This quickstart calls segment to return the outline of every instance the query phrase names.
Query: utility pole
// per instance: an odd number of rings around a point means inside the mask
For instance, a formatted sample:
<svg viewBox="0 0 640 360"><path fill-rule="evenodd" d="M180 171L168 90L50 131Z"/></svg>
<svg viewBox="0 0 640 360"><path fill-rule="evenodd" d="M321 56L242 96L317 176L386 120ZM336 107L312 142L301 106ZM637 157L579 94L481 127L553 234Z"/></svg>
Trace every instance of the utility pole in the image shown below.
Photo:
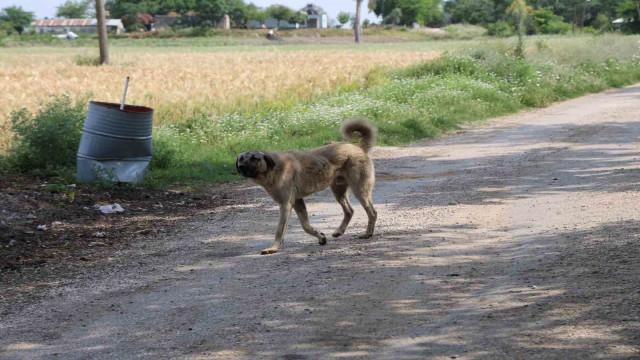
<svg viewBox="0 0 640 360"><path fill-rule="evenodd" d="M107 31L105 15L103 0L96 0L96 12L98 32L99 39L100 59L100 64L105 65L109 63L109 62Z"/></svg>
<svg viewBox="0 0 640 360"><path fill-rule="evenodd" d="M355 21L354 27L355 33L355 41L358 45L362 43L362 38L361 17L361 4L363 0L356 0L356 13L354 21Z"/></svg>

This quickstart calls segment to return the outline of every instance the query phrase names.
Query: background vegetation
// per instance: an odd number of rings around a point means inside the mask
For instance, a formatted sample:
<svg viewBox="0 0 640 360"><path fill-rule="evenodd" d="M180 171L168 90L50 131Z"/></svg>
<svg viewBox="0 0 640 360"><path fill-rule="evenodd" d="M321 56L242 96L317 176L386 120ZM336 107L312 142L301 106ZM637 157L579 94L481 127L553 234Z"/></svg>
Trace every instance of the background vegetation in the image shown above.
<svg viewBox="0 0 640 360"><path fill-rule="evenodd" d="M176 59L186 71L192 71L183 84L165 84L144 94L139 102L147 105L161 94L168 93L157 104L170 100L170 95L183 96L181 90L190 89L194 95L203 91L196 86L210 83L202 80L205 73L184 65L191 58L200 65L214 54L231 68L240 66L237 59L262 59L254 70L245 69L251 76L221 92L213 90L206 95L228 94L243 90L260 78L260 90L286 88L281 79L290 72L301 71L288 79L304 76L308 59L317 56L313 63L320 65L320 74L331 73L319 64L330 53L343 58L327 62L344 65L352 62L350 77L337 79L318 93L313 91L313 86L324 82L323 74L308 79L310 85L305 93L305 83L295 83L290 93L274 92L271 98L256 102L247 101L250 95L227 99L226 106L223 98L178 99L168 107L157 106L154 134L154 160L145 186L170 186L174 184L208 184L237 178L233 165L236 154L249 149L304 149L318 146L329 140L339 140L338 127L347 118L361 116L371 119L380 129L380 144L399 144L434 136L470 121L476 121L589 93L640 81L640 56L637 36L606 35L577 37L536 37L527 39L522 56L515 55L517 39L506 39L419 43L424 47L416 49L417 43L368 45L354 49L338 45L320 47L315 55L303 46L278 47L273 52L260 48L220 48L202 53L196 51ZM1 162L3 171L61 176L67 173L69 183L73 181L74 149L79 138L78 121L71 120L83 118L85 100L72 101L72 97L56 97L32 112L25 110L12 113L10 120L19 127L8 133L13 139ZM131 56L128 64L113 65L128 75L144 62ZM283 71L263 71L270 55L284 62ZM437 51L445 48L450 50L434 61L419 61L420 54L432 54L423 50ZM402 67L402 62L389 61L397 55L400 60L414 55L414 65ZM164 50L153 49L150 58L175 57L176 53L162 54ZM121 84L114 84L113 101L119 96ZM368 60L386 58L390 66ZM90 77L92 66L77 66L88 71L84 76ZM61 141L48 141L45 134ZM50 158L51 153L60 154L61 158ZM19 57L24 61L31 49ZM306 58L298 64L292 59ZM133 79L144 79L142 73ZM36 157L20 157L21 153Z"/></svg>
<svg viewBox="0 0 640 360"><path fill-rule="evenodd" d="M232 26L236 28L247 28L252 20L262 22L269 17L295 24L305 24L307 17L306 8L294 9L278 4L264 8L238 0L107 0L106 6L112 17L122 19L126 29L136 32L140 29L149 29L155 15L184 15L172 26L173 30L184 28L193 28L188 34L201 35L216 24L227 13L230 17ZM488 30L490 35L509 36L514 34L519 21L513 17L509 10L514 0L385 0L368 0L368 9L381 18L380 24L363 23L364 27L385 25L411 27L415 25L438 27L454 24L466 24L482 26ZM617 30L627 33L640 33L640 0L527 0L525 4L526 10L523 19L527 34L554 34L603 32ZM32 14L12 5L0 11L0 34L22 33L34 19ZM92 0L68 0L58 8L57 16L65 18L93 17ZM341 12L336 19L330 19L340 27L355 20L352 12ZM620 24L611 24L614 19L621 19Z"/></svg>

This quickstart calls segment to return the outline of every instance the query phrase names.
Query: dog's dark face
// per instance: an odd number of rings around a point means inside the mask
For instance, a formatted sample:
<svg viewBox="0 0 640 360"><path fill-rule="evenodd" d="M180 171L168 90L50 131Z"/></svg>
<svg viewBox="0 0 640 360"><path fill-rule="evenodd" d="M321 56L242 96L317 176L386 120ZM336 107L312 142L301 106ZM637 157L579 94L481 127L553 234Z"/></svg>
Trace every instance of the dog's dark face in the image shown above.
<svg viewBox="0 0 640 360"><path fill-rule="evenodd" d="M273 169L275 165L273 158L261 151L252 150L254 151L248 151L241 154L237 157L236 166L238 172L245 178L257 178L259 174L263 174Z"/></svg>

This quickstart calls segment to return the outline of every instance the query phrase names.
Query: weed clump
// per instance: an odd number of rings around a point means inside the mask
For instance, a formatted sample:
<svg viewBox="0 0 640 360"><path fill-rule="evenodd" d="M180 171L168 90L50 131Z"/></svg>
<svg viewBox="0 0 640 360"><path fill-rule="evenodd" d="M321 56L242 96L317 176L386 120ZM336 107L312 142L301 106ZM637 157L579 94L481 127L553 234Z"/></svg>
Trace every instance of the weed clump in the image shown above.
<svg viewBox="0 0 640 360"><path fill-rule="evenodd" d="M77 66L99 66L101 65L100 58L96 56L84 56L80 55L76 57L76 61L75 61Z"/></svg>
<svg viewBox="0 0 640 360"><path fill-rule="evenodd" d="M10 114L13 134L11 146L7 154L2 160L4 167L19 173L30 173L44 175L51 175L62 169L74 167L83 125L86 114L86 98L81 98L74 101L68 94L50 97L46 103L41 104L40 110L34 114L25 109L14 111Z"/></svg>

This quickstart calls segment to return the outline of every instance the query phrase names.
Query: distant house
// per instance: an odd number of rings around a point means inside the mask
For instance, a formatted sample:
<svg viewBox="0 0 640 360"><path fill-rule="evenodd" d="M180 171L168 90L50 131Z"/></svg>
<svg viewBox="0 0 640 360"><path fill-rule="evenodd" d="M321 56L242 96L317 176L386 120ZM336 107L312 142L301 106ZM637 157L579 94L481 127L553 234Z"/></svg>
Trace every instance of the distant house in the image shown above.
<svg viewBox="0 0 640 360"><path fill-rule="evenodd" d="M612 21L612 25L617 28L620 28L623 24L633 22L633 19L619 18Z"/></svg>
<svg viewBox="0 0 640 360"><path fill-rule="evenodd" d="M306 9L307 15L307 21L306 28L328 28L328 20L327 16L322 9L312 4L308 4Z"/></svg>
<svg viewBox="0 0 640 360"><path fill-rule="evenodd" d="M42 34L51 33L66 33L70 31L76 33L97 33L97 19L59 19L57 20L37 20L33 23L36 33ZM122 21L118 19L107 19L107 32L119 34L125 31Z"/></svg>

